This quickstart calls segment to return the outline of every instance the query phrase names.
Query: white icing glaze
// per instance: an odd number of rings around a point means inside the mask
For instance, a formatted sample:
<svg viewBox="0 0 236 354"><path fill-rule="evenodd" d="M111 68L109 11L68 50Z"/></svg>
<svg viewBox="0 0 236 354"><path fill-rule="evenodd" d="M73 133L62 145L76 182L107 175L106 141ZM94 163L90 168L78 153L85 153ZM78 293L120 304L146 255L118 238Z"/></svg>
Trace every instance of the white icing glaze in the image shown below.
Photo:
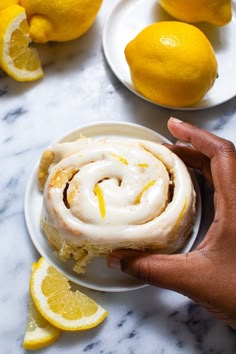
<svg viewBox="0 0 236 354"><path fill-rule="evenodd" d="M195 193L189 173L182 161L168 149L162 145L144 140L97 138L89 139L83 138L71 143L56 144L50 148L54 152L55 157L44 191L44 204L43 221L57 229L62 240L71 242L79 246L81 242L87 241L99 245L139 244L148 246L157 244L159 248L169 248L174 250L182 246L183 238L192 228L195 210ZM103 195L105 207L105 217L102 217L98 199L93 189L98 183ZM173 197L169 203L169 187L173 187ZM60 174L65 175L70 171L67 179L60 180ZM65 204L65 190L71 206Z"/></svg>

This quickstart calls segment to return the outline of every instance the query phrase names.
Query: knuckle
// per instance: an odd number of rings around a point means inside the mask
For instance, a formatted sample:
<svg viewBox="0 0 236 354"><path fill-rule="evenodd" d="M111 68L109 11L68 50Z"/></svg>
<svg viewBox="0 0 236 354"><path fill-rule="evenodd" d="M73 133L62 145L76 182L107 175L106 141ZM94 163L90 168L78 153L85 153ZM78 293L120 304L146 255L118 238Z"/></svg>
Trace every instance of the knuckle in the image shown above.
<svg viewBox="0 0 236 354"><path fill-rule="evenodd" d="M140 280L144 282L149 284L153 283L152 274L152 268L149 259L144 257L145 258L138 259L134 262L133 267L133 268L135 271L135 276Z"/></svg>
<svg viewBox="0 0 236 354"><path fill-rule="evenodd" d="M225 139L219 138L217 142L217 150L218 152L229 153L235 152L235 148L234 144L230 141Z"/></svg>
<svg viewBox="0 0 236 354"><path fill-rule="evenodd" d="M152 272L152 268L148 258L142 257L135 257L132 259L122 259L120 263L121 265L121 270L126 273L131 275L142 281L142 282L150 284L152 281L152 275L151 277Z"/></svg>

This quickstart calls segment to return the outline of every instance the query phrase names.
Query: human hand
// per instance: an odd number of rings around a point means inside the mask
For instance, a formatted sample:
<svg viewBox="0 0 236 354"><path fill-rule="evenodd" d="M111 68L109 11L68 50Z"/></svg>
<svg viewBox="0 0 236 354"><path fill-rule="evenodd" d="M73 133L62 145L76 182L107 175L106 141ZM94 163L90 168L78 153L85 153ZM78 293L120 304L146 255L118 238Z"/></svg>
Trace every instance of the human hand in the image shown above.
<svg viewBox="0 0 236 354"><path fill-rule="evenodd" d="M205 308L214 316L236 329L236 180L235 176L236 170L236 154L234 145L228 141L190 124L171 118L168 123L169 131L178 139L193 146L186 146L174 145L170 148L190 167L199 170L214 188L214 219L204 239L196 249L186 254L165 255L161 254L151 254L127 250L121 250L112 252L107 259L108 266L112 268L119 268L124 272L139 279L145 283L175 291L187 296Z"/></svg>

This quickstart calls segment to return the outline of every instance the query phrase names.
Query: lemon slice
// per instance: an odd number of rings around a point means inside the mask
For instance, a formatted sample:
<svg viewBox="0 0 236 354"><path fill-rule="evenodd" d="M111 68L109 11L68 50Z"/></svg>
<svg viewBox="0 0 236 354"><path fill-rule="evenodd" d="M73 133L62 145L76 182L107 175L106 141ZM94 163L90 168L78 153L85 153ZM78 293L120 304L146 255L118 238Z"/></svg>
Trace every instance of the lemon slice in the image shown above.
<svg viewBox="0 0 236 354"><path fill-rule="evenodd" d="M51 324L60 329L70 331L85 330L96 326L106 318L108 312L90 298L78 290L72 291L68 279L53 267L42 257L36 265L31 277L30 288L32 298L36 307L43 317L48 320Z"/></svg>
<svg viewBox="0 0 236 354"><path fill-rule="evenodd" d="M33 302L31 296L29 299L29 303L28 307L29 309L26 330L23 343L24 349L33 350L39 349L48 346L52 344L59 338L61 331L57 328L52 325L45 319L41 315L36 308Z"/></svg>
<svg viewBox="0 0 236 354"><path fill-rule="evenodd" d="M7 74L18 81L31 81L39 79L43 76L43 72L40 63L37 51L29 46L31 42L29 34L29 29L24 8L18 5L11 5L0 12L0 65Z"/></svg>

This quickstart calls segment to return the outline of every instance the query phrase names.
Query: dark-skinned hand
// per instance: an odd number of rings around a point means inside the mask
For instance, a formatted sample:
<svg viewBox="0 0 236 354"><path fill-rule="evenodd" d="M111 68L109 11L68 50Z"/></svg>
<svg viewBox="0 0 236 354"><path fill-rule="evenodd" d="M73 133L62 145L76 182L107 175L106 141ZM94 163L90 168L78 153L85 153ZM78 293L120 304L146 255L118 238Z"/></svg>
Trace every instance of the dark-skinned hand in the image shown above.
<svg viewBox="0 0 236 354"><path fill-rule="evenodd" d="M194 250L186 254L165 255L125 250L115 251L108 256L107 261L109 267L119 269L124 272L139 279L145 283L155 286L172 290L180 293L188 297L205 308L214 316L236 329L236 153L233 143L190 124L171 118L168 122L168 127L173 136L181 141L189 144L189 146L175 145L169 148L173 151L189 166L201 172L214 189L214 220L200 245Z"/></svg>

